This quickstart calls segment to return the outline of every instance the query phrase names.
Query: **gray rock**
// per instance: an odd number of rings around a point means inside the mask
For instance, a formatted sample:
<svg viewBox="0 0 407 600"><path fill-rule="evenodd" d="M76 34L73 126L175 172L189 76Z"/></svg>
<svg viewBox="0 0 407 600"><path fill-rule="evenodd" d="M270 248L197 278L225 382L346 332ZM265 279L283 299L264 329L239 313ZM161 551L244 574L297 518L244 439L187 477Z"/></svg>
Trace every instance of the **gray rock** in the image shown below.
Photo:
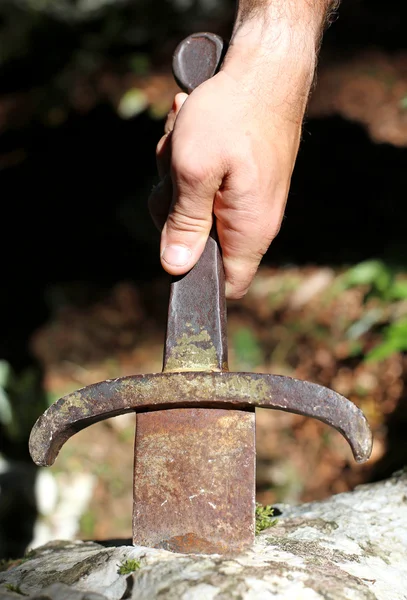
<svg viewBox="0 0 407 600"><path fill-rule="evenodd" d="M163 550L124 546L110 547L91 542L52 542L35 550L28 560L0 574L0 599L9 600L25 594L32 600L117 600L127 598L137 600L167 599L172 600L371 600L407 600L407 471L396 474L384 482L360 486L350 493L339 494L324 501L294 506L278 505L282 513L276 526L261 533L251 549L234 557L184 555L171 553ZM118 566L128 559L137 559L141 567L126 575L118 574Z"/></svg>

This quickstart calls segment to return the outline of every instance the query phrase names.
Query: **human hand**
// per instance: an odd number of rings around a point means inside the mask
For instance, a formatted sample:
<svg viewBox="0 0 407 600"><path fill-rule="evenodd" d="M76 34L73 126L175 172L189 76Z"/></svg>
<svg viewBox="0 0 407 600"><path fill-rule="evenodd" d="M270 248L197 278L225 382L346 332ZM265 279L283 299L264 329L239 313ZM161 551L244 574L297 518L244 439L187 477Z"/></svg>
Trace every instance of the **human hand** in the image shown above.
<svg viewBox="0 0 407 600"><path fill-rule="evenodd" d="M302 121L315 64L313 51L294 57L281 44L278 51L266 57L255 49L251 52L247 39L242 53L237 42L229 51L221 71L211 79L202 84L188 96L178 94L166 125L166 133L157 146L158 169L162 180L150 198L150 210L156 223L163 226L161 237L161 259L164 269L175 276L185 273L197 262L204 248L215 214L218 235L222 251L228 298L239 298L245 294L254 276L261 259L280 228L300 138ZM266 71L267 77L259 81L259 74ZM233 60L237 53L239 61Z"/></svg>

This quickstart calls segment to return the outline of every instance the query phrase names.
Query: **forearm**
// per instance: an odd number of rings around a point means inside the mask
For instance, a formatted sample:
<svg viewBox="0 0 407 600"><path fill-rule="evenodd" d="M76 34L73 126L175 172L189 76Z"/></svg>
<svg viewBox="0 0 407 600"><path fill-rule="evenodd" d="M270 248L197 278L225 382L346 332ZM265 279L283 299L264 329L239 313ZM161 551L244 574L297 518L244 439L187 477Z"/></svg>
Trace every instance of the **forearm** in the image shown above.
<svg viewBox="0 0 407 600"><path fill-rule="evenodd" d="M318 41L326 23L329 22L331 16L339 5L339 0L237 0L235 24L232 38L237 35L241 34L247 25L260 27L265 32L274 27L278 27L283 23L297 29L306 29L313 32L315 40Z"/></svg>
<svg viewBox="0 0 407 600"><path fill-rule="evenodd" d="M325 25L339 2L335 0L238 0L235 22L229 48L222 67L223 71L249 88L251 93L256 94L261 102L270 103L269 109L279 106L279 112L287 112L287 117L297 122L302 120L314 76L320 42ZM280 111L282 102L286 107L286 111Z"/></svg>

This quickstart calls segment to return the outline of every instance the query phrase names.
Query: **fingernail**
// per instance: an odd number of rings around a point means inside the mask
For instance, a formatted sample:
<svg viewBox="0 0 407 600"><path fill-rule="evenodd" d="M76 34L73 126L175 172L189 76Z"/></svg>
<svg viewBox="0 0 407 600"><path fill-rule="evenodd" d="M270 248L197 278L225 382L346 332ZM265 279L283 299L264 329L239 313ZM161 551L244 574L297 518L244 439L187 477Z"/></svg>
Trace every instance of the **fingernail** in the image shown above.
<svg viewBox="0 0 407 600"><path fill-rule="evenodd" d="M161 258L169 265L177 267L181 267L187 265L190 260L192 256L191 252L188 248L184 246L172 245L167 245L161 255Z"/></svg>

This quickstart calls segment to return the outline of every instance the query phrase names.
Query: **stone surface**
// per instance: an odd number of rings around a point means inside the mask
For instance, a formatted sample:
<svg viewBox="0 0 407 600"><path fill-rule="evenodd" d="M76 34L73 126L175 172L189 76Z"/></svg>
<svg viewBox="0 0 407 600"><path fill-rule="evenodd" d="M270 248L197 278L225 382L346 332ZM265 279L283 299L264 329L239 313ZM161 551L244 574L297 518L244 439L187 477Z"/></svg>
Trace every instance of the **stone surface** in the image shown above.
<svg viewBox="0 0 407 600"><path fill-rule="evenodd" d="M230 557L215 555L198 556L174 554L163 550L82 542L52 542L35 550L20 564L0 573L0 598L7 600L25 595L33 600L79 600L126 599L148 600L163 598L170 600L269 600L407 600L407 470L383 482L360 486L355 491L334 496L324 501L296 506L278 505L281 512L276 526L261 533L252 548L244 553ZM118 566L128 559L137 559L141 566L134 572L124 575L118 574Z"/></svg>

